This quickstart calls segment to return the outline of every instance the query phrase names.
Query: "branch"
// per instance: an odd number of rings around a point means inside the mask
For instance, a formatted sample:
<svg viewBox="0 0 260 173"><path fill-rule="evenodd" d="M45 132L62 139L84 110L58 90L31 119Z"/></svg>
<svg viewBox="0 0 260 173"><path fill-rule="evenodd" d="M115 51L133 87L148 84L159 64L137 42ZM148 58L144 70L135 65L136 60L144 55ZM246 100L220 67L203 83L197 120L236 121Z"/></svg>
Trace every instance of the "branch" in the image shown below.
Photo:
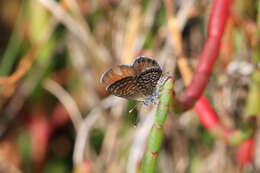
<svg viewBox="0 0 260 173"><path fill-rule="evenodd" d="M67 91L66 91L56 82L50 79L46 79L44 83L44 88L58 98L58 99L64 106L67 110L69 114L73 124L73 125L77 132L79 129L80 124L83 120L82 121L82 116L74 100Z"/></svg>

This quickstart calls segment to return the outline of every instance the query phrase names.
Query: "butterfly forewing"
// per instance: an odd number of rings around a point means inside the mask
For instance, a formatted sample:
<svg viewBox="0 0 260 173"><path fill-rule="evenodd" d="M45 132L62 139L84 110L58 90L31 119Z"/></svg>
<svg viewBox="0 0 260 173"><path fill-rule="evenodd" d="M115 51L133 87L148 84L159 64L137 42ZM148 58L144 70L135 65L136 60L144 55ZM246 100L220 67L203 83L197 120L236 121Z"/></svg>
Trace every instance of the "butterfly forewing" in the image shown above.
<svg viewBox="0 0 260 173"><path fill-rule="evenodd" d="M117 81L123 78L130 76L134 76L136 74L134 70L131 66L125 65L119 65L119 66L112 68L111 68L105 72L101 78L101 82L106 86L108 86Z"/></svg>
<svg viewBox="0 0 260 173"><path fill-rule="evenodd" d="M145 70L143 70L139 75L138 74L136 79L137 81L137 85L139 89L142 93L143 95L148 96L152 94L153 93L158 81L160 78L162 74L162 71L160 67L151 67Z"/></svg>

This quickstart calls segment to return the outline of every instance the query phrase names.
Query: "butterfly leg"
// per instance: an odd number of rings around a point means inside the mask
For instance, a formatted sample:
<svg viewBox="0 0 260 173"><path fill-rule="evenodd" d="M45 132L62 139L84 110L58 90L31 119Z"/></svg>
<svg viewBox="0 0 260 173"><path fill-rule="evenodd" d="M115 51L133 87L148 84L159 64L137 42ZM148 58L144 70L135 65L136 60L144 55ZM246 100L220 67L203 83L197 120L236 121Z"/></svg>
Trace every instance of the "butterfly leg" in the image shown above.
<svg viewBox="0 0 260 173"><path fill-rule="evenodd" d="M144 106L148 106L150 102L150 99L147 99L143 101L142 102Z"/></svg>

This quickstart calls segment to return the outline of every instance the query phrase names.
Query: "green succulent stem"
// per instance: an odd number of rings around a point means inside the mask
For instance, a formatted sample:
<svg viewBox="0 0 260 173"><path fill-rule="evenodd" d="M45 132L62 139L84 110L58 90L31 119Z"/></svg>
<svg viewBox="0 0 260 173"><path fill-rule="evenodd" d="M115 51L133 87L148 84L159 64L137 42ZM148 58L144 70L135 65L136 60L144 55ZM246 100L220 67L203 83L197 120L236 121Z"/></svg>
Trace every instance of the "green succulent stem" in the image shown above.
<svg viewBox="0 0 260 173"><path fill-rule="evenodd" d="M260 114L260 70L258 69L257 69L252 73L251 80L249 87L249 92L247 100L246 108L246 112L247 116L259 116ZM260 45L256 46L253 52L253 56L252 58L255 63L258 64L260 63ZM258 12L257 19L257 37L260 38L260 0L258 0L257 5Z"/></svg>
<svg viewBox="0 0 260 173"><path fill-rule="evenodd" d="M154 123L149 135L148 140L147 150L143 160L142 163L142 173L152 173L155 171L158 154L158 152L161 146L163 139L163 131L162 127L167 117L167 116L169 109L169 105L172 98L173 92L173 78L170 77L165 83L162 88L162 90L160 94L159 102L155 115Z"/></svg>

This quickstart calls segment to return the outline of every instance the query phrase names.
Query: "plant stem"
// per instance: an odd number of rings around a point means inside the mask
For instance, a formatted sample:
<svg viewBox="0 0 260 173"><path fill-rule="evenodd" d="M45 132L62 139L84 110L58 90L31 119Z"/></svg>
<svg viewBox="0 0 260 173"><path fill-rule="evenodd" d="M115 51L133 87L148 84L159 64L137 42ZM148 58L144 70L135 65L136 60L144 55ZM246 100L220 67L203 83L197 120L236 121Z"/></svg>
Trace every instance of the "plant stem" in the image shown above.
<svg viewBox="0 0 260 173"><path fill-rule="evenodd" d="M260 70L258 69L256 69L253 73L251 77L251 81L249 87L249 92L247 100L246 108L246 112L247 116L251 116L260 115ZM255 50L254 48L253 56L252 58L255 63L260 63L260 46L256 46ZM257 26L257 35L259 39L260 37L260 0L258 0L258 7Z"/></svg>
<svg viewBox="0 0 260 173"><path fill-rule="evenodd" d="M208 31L208 36L207 40L204 45L203 49L200 55L198 64L197 66L191 82L185 92L185 96L181 97L179 101L183 106L186 110L191 108L195 103L201 96L208 83L214 64L218 57L219 51L221 44L221 39L226 26L230 11L231 0L214 0L212 8L209 22Z"/></svg>
<svg viewBox="0 0 260 173"><path fill-rule="evenodd" d="M155 116L154 123L149 135L148 139L148 143L147 150L142 163L142 173L152 173L155 171L158 154L158 152L162 143L163 137L163 131L162 126L164 123L166 119L169 109L169 105L172 97L173 87L173 78L169 78L165 83L160 94L160 98L158 107L157 108Z"/></svg>

